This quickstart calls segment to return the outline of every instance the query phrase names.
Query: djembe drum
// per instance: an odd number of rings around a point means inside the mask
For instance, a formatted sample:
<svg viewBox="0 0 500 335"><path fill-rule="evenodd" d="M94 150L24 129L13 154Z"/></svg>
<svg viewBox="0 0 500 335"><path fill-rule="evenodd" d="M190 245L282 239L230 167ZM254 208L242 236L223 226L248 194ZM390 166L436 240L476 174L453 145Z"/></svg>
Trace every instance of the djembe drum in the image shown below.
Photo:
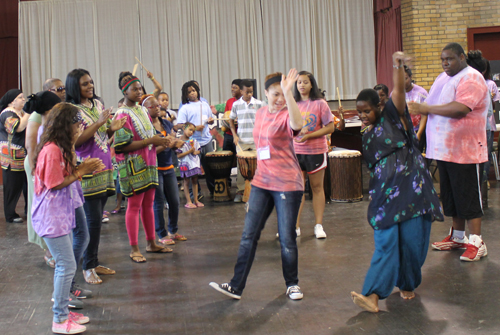
<svg viewBox="0 0 500 335"><path fill-rule="evenodd" d="M330 165L330 171L331 185L330 200L337 202L354 202L361 201L363 197L362 188L362 181L361 152L354 150L336 150L328 153L328 158Z"/></svg>
<svg viewBox="0 0 500 335"><path fill-rule="evenodd" d="M232 199L229 192L228 181L230 177L232 167L233 163L233 153L230 151L218 151L214 152L210 152L205 155L205 157L210 175L214 178L215 189L214 190L214 202L221 202L233 200Z"/></svg>
<svg viewBox="0 0 500 335"><path fill-rule="evenodd" d="M241 151L236 155L238 161L239 169L241 174L245 179L245 188L244 193L242 199L243 202L247 202L249 198L251 191L251 183L250 183L254 176L255 172L257 168L257 156L255 151Z"/></svg>

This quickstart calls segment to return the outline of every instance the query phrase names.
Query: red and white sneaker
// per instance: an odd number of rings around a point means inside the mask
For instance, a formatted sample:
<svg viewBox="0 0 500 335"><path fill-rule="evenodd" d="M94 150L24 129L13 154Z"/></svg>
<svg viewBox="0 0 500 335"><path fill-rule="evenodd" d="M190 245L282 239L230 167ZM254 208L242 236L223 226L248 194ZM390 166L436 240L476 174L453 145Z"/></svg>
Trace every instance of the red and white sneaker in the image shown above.
<svg viewBox="0 0 500 335"><path fill-rule="evenodd" d="M78 324L73 321L72 322L69 318L62 323L59 323L53 322L52 328L52 332L58 334L76 334L83 333L86 329L86 327Z"/></svg>
<svg viewBox="0 0 500 335"><path fill-rule="evenodd" d="M482 240L478 235L471 235L470 243L467 245L467 249L462 255L460 258L463 261L467 261L471 262L481 260L479 259L487 255L487 249L485 244Z"/></svg>
<svg viewBox="0 0 500 335"><path fill-rule="evenodd" d="M454 249L467 249L468 244L469 242L467 237L465 235L463 239L458 239L453 237L453 228L450 228L450 233L446 238L439 242L435 242L431 245L433 249L437 250L446 251Z"/></svg>
<svg viewBox="0 0 500 335"><path fill-rule="evenodd" d="M69 314L69 319L74 322L80 325L88 323L90 321L89 317L83 315L83 314L71 312Z"/></svg>

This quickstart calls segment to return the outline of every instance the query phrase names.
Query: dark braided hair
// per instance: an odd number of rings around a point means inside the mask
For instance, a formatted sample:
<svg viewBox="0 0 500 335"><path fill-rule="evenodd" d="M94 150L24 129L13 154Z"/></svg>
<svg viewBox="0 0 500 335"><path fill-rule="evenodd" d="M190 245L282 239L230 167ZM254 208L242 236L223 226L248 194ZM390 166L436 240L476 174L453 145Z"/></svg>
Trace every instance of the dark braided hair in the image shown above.
<svg viewBox="0 0 500 335"><path fill-rule="evenodd" d="M181 99L183 105L188 103L190 102L188 99L188 89L189 87L193 87L196 91L197 92L198 100L200 99L200 90L195 80L191 80L183 84L181 91L182 93Z"/></svg>
<svg viewBox="0 0 500 335"><path fill-rule="evenodd" d="M120 73L119 78L119 86L120 92L128 81L135 79L139 79L138 78L134 76L128 71L124 71Z"/></svg>

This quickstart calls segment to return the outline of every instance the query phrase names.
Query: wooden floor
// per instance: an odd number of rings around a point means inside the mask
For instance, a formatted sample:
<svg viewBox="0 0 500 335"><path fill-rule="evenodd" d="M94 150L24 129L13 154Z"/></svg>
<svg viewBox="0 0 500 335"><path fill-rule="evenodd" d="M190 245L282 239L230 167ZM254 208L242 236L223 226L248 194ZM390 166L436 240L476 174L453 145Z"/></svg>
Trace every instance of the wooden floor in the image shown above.
<svg viewBox="0 0 500 335"><path fill-rule="evenodd" d="M314 218L311 201L307 201L302 220L302 237L298 238L299 252L299 284L304 293L303 301L291 301L285 295L285 287L281 269L280 248L276 237L276 218L274 213L264 230L246 288L240 301L230 299L210 288L209 281L226 282L231 278L243 225L245 212L243 204L205 202L206 208L193 210L180 208L180 232L188 237L188 241L176 243L173 254L159 255L145 254L148 260L145 264L133 264L128 257L129 249L123 214L113 215L109 223L103 225L100 249L100 262L118 271L115 276L102 276L104 282L100 285L82 285L94 291L94 298L86 300L83 312L92 319L85 334L349 334L500 334L500 238L499 217L500 185L492 181L489 206L485 213L482 233L490 254L480 262L468 263L459 261L460 251L445 252L429 251L423 270L423 281L414 300L403 302L396 290L389 298L381 302L381 313L375 314L361 311L350 299L350 290L360 291L373 252L373 232L366 220L367 201L350 204L326 204L324 225L328 239L318 241L313 235ZM43 261L43 252L38 246L28 243L25 224L7 224L1 214L0 227L0 334L52 334L50 330L52 318L51 303L53 272ZM434 222L430 241L440 240L447 235L450 223L448 218L444 223ZM145 252L145 238L141 227L140 240L141 251ZM110 198L106 209L114 208L114 198ZM76 280L84 282L80 270ZM17 207L22 212L22 200Z"/></svg>

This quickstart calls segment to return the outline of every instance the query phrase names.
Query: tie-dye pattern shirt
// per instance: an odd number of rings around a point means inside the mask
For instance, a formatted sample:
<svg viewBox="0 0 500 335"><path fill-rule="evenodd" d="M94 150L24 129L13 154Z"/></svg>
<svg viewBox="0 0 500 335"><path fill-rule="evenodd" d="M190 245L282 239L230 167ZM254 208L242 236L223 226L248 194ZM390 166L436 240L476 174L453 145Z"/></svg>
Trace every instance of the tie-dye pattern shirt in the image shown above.
<svg viewBox="0 0 500 335"><path fill-rule="evenodd" d="M303 119L303 130L307 133L315 132L333 121L333 116L329 107L325 100L320 99L312 101L310 100L297 102L300 111ZM308 155L322 154L328 151L328 146L326 136L322 136L316 138L310 139L302 143L294 142L295 150L297 154L310 154Z"/></svg>
<svg viewBox="0 0 500 335"><path fill-rule="evenodd" d="M426 152L427 158L461 164L474 164L486 162L488 158L486 138L486 118L488 110L490 96L483 76L476 70L468 66L452 77L443 72L437 78L432 86L426 101L427 105L442 105L456 101L466 106L471 110L465 117L457 118L429 114L426 130L427 140L427 147Z"/></svg>

